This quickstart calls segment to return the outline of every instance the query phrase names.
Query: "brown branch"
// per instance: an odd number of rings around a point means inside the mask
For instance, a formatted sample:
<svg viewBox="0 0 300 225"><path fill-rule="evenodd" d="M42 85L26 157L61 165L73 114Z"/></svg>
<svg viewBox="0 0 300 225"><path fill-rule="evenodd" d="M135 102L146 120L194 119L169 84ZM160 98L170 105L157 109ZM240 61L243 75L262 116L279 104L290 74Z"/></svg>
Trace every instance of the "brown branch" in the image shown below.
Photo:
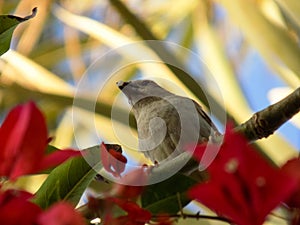
<svg viewBox="0 0 300 225"><path fill-rule="evenodd" d="M249 141L254 141L258 139L265 138L274 133L279 127L290 119L296 114L300 111L300 86L292 93L280 101L260 111L255 113L249 120L242 124L236 127L235 130L243 133L247 137Z"/></svg>
<svg viewBox="0 0 300 225"><path fill-rule="evenodd" d="M167 217L172 218L181 218L185 219L188 218L201 219L205 219L221 221L226 222L231 224L233 222L228 219L224 217L216 216L205 215L201 215L199 211L198 213L194 214L181 213L179 214L168 214ZM166 215L152 215L152 219L158 220L157 219L166 217Z"/></svg>

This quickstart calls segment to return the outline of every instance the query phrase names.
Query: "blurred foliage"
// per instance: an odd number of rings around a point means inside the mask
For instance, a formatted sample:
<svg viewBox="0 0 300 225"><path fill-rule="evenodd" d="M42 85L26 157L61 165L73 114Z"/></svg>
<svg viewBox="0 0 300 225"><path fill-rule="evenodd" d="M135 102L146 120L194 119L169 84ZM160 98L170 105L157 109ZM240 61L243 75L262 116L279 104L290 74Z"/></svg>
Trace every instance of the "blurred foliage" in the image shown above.
<svg viewBox="0 0 300 225"><path fill-rule="evenodd" d="M52 144L58 147L76 146L82 148L98 144L100 138L108 142L123 144L122 140L132 140L124 149L134 162L144 161L143 156L132 149L136 144L136 133L132 121L130 127L120 118L127 117L129 107L114 83L119 80L128 80L137 78L160 77L159 83L172 91L172 83L181 87L185 94L205 104L206 100L199 93L204 91L220 108L224 103L227 115L238 123L248 120L252 113L247 98L240 84L240 76L241 66L251 52L256 51L262 56L269 69L274 73L274 79L280 79L292 90L300 85L300 50L299 46L300 24L300 10L298 0L242 0L233 2L229 0L162 0L126 0L120 2L115 0L89 0L83 1L71 0L31 0L9 1L1 0L0 5L0 14L13 14L22 17L28 15L34 7L38 7L38 12L35 18L18 26L14 33L11 50L0 57L0 107L3 116L11 106L30 99L35 99L47 115L51 135L55 137ZM266 154L279 164L296 154L296 149L277 133L271 137L257 142ZM148 44L126 49L120 47L148 38L172 42L189 49L200 56L203 64L199 65L182 52L173 52L169 49L158 49ZM191 72L191 77L178 75L178 71L161 63L133 63L113 71L111 69L123 62L138 62L141 52L156 59L163 59L167 55ZM211 83L205 65L211 71L215 82ZM77 90L81 80L85 77L84 89ZM224 121L217 114L213 120L219 120L221 129ZM195 81L202 83L202 90L195 85ZM115 116L111 120L111 109L113 105ZM76 93L76 107L72 107L75 93Z"/></svg>

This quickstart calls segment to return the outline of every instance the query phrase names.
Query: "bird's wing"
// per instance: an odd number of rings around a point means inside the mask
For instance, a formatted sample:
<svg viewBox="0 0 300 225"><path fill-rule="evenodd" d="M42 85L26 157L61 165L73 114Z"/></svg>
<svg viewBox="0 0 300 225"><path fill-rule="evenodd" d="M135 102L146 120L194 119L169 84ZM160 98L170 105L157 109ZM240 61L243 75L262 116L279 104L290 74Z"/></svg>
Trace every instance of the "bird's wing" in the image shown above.
<svg viewBox="0 0 300 225"><path fill-rule="evenodd" d="M178 142L178 136L184 137L185 140L195 142L203 142L203 138L208 140L210 136L219 136L220 134L218 130L208 115L204 112L199 104L193 100L185 97L177 96L172 97L170 102L177 108L181 110L184 115L184 118L179 118L180 120L174 117L169 119L171 123L178 124L172 127L179 127L181 122L185 128L181 128L181 133L176 130L170 130L169 133L171 139L176 143ZM199 134L198 140L195 140L195 133ZM183 119L183 122L179 121Z"/></svg>
<svg viewBox="0 0 300 225"><path fill-rule="evenodd" d="M194 103L197 111L198 111L199 114L216 133L216 135L220 135L220 133L208 115L204 112L202 108L198 103L193 100Z"/></svg>
<svg viewBox="0 0 300 225"><path fill-rule="evenodd" d="M173 96L167 99L171 102L170 103L177 109L175 110L180 112L179 118L174 116L173 117L169 116L168 118L170 126L179 128L180 130L177 129L169 130L169 135L173 142L177 144L178 142L178 138L181 138L181 148L186 144L203 142L203 139L208 140L209 136L213 133L217 134L218 130L217 129L211 120L207 115L197 103L191 99L185 97L177 96Z"/></svg>
<svg viewBox="0 0 300 225"><path fill-rule="evenodd" d="M145 109L139 116L138 121L139 149L144 152L145 155L153 161L160 161L167 158L171 153L175 153L171 158L175 157L184 151L183 149L188 144L203 142L203 138L207 140L213 132L218 132L215 126L207 115L196 102L188 98L173 95L164 100L156 102L156 104L149 104L146 111ZM166 123L164 123L155 119L159 118Z"/></svg>

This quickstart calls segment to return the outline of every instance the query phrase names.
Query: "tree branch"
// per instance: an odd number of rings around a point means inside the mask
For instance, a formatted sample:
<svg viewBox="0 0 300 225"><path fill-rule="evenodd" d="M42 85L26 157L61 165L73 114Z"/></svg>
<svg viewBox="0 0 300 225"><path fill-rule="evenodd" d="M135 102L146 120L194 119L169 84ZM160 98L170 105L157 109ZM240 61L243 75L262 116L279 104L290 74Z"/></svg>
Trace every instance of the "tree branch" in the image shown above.
<svg viewBox="0 0 300 225"><path fill-rule="evenodd" d="M182 218L184 219L189 218L193 218L198 220L199 219L206 219L219 221L226 222L231 224L233 222L224 217L219 216L203 215L199 213L195 214L181 213L183 214L174 214L166 215L170 218ZM154 215L153 214L152 219L157 219L167 217L163 215Z"/></svg>
<svg viewBox="0 0 300 225"><path fill-rule="evenodd" d="M236 127L235 130L241 132L247 137L249 141L254 141L258 139L265 138L272 134L283 124L290 119L296 114L300 111L300 86L292 93L280 101L260 111L255 113L249 120L242 124Z"/></svg>

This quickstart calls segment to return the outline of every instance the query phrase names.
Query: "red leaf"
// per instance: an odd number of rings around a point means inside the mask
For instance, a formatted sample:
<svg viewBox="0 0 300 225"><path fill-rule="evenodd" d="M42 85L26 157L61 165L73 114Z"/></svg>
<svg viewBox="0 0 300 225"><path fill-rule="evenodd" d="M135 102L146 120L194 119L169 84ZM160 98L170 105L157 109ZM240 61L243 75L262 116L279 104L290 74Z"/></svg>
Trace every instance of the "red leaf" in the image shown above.
<svg viewBox="0 0 300 225"><path fill-rule="evenodd" d="M107 149L106 145L103 142L100 147L100 151L101 159L103 166L107 171L111 173L116 177L120 177L120 175L125 169L125 168L127 161L126 157L122 155L122 152L116 150L111 148L112 149Z"/></svg>
<svg viewBox="0 0 300 225"><path fill-rule="evenodd" d="M157 225L172 225L173 223L173 222L169 216L167 214L165 215L161 214L163 215L159 215L158 220L156 224Z"/></svg>
<svg viewBox="0 0 300 225"><path fill-rule="evenodd" d="M77 212L75 210L71 205L65 202L59 202L54 205L46 211L41 214L38 219L38 224L41 225L66 225L70 224L75 225L84 225L86 224L82 216Z"/></svg>
<svg viewBox="0 0 300 225"><path fill-rule="evenodd" d="M0 192L0 207L1 207L11 200L11 199L16 198L26 200L28 200L34 196L34 195L30 193L25 191L15 190L9 189L4 192Z"/></svg>
<svg viewBox="0 0 300 225"><path fill-rule="evenodd" d="M31 194L23 191L12 190L8 190L0 194L0 223L7 225L65 225L69 224L76 225L85 225L85 222L82 216L78 213L75 210L70 204L64 202L60 202L55 204L51 208L44 212L43 213L41 208L28 200L33 196Z"/></svg>
<svg viewBox="0 0 300 225"><path fill-rule="evenodd" d="M31 225L36 224L35 222L37 217L42 211L38 206L28 201L28 199L31 195L29 193L25 192L12 190L8 190L0 195L0 220L1 224L10 225L20 225L18 224L27 225Z"/></svg>
<svg viewBox="0 0 300 225"><path fill-rule="evenodd" d="M33 172L36 169L37 163L43 156L43 150L45 149L47 142L47 130L44 117L32 101L29 103L15 107L7 116L0 129L0 147L1 151L0 158L1 164L0 171L0 175L10 177L12 180L19 176Z"/></svg>
<svg viewBox="0 0 300 225"><path fill-rule="evenodd" d="M51 154L45 156L42 160L40 164L39 169L41 171L58 165L69 159L71 157L81 156L81 152L77 150L69 149L66 149L62 150L58 150L54 152Z"/></svg>
<svg viewBox="0 0 300 225"><path fill-rule="evenodd" d="M56 152L45 157L45 152L48 141L47 129L45 119L42 113L32 101L26 104L17 106L10 111L0 128L0 175L14 180L20 176L34 173L51 165L52 166L58 165L69 157L78 155L78 152L71 153L70 151L64 152Z"/></svg>
<svg viewBox="0 0 300 225"><path fill-rule="evenodd" d="M281 169L283 171L289 175L297 180L297 187L293 193L291 195L286 201L286 204L291 207L294 208L300 208L300 160L299 158L295 158L290 160L283 165Z"/></svg>
<svg viewBox="0 0 300 225"><path fill-rule="evenodd" d="M106 223L104 224L114 224L112 223L113 221L115 224L119 224L116 222L122 221L123 223L121 224L143 225L148 222L151 218L151 213L148 211L142 208L134 202L116 198L107 198L107 201L110 201L116 204L125 211L127 212L127 216L121 216L117 218L112 218L106 219Z"/></svg>
<svg viewBox="0 0 300 225"><path fill-rule="evenodd" d="M227 129L224 141L216 158L208 168L210 179L206 184L200 184L192 188L189 193L191 198L196 199L215 211L219 214L227 217L234 222L240 225L258 225L263 223L267 215L282 201L286 199L295 188L296 182L285 173L269 164L265 159L261 157L253 147L249 145L247 141L242 135ZM202 153L202 146L194 152L197 159Z"/></svg>
<svg viewBox="0 0 300 225"><path fill-rule="evenodd" d="M148 174L147 170L143 167L140 168L132 171L128 173L117 182L119 183L114 184L114 186L112 190L112 195L113 195L120 198L133 199L137 197L141 194L144 189L144 185L146 185L148 176Z"/></svg>

